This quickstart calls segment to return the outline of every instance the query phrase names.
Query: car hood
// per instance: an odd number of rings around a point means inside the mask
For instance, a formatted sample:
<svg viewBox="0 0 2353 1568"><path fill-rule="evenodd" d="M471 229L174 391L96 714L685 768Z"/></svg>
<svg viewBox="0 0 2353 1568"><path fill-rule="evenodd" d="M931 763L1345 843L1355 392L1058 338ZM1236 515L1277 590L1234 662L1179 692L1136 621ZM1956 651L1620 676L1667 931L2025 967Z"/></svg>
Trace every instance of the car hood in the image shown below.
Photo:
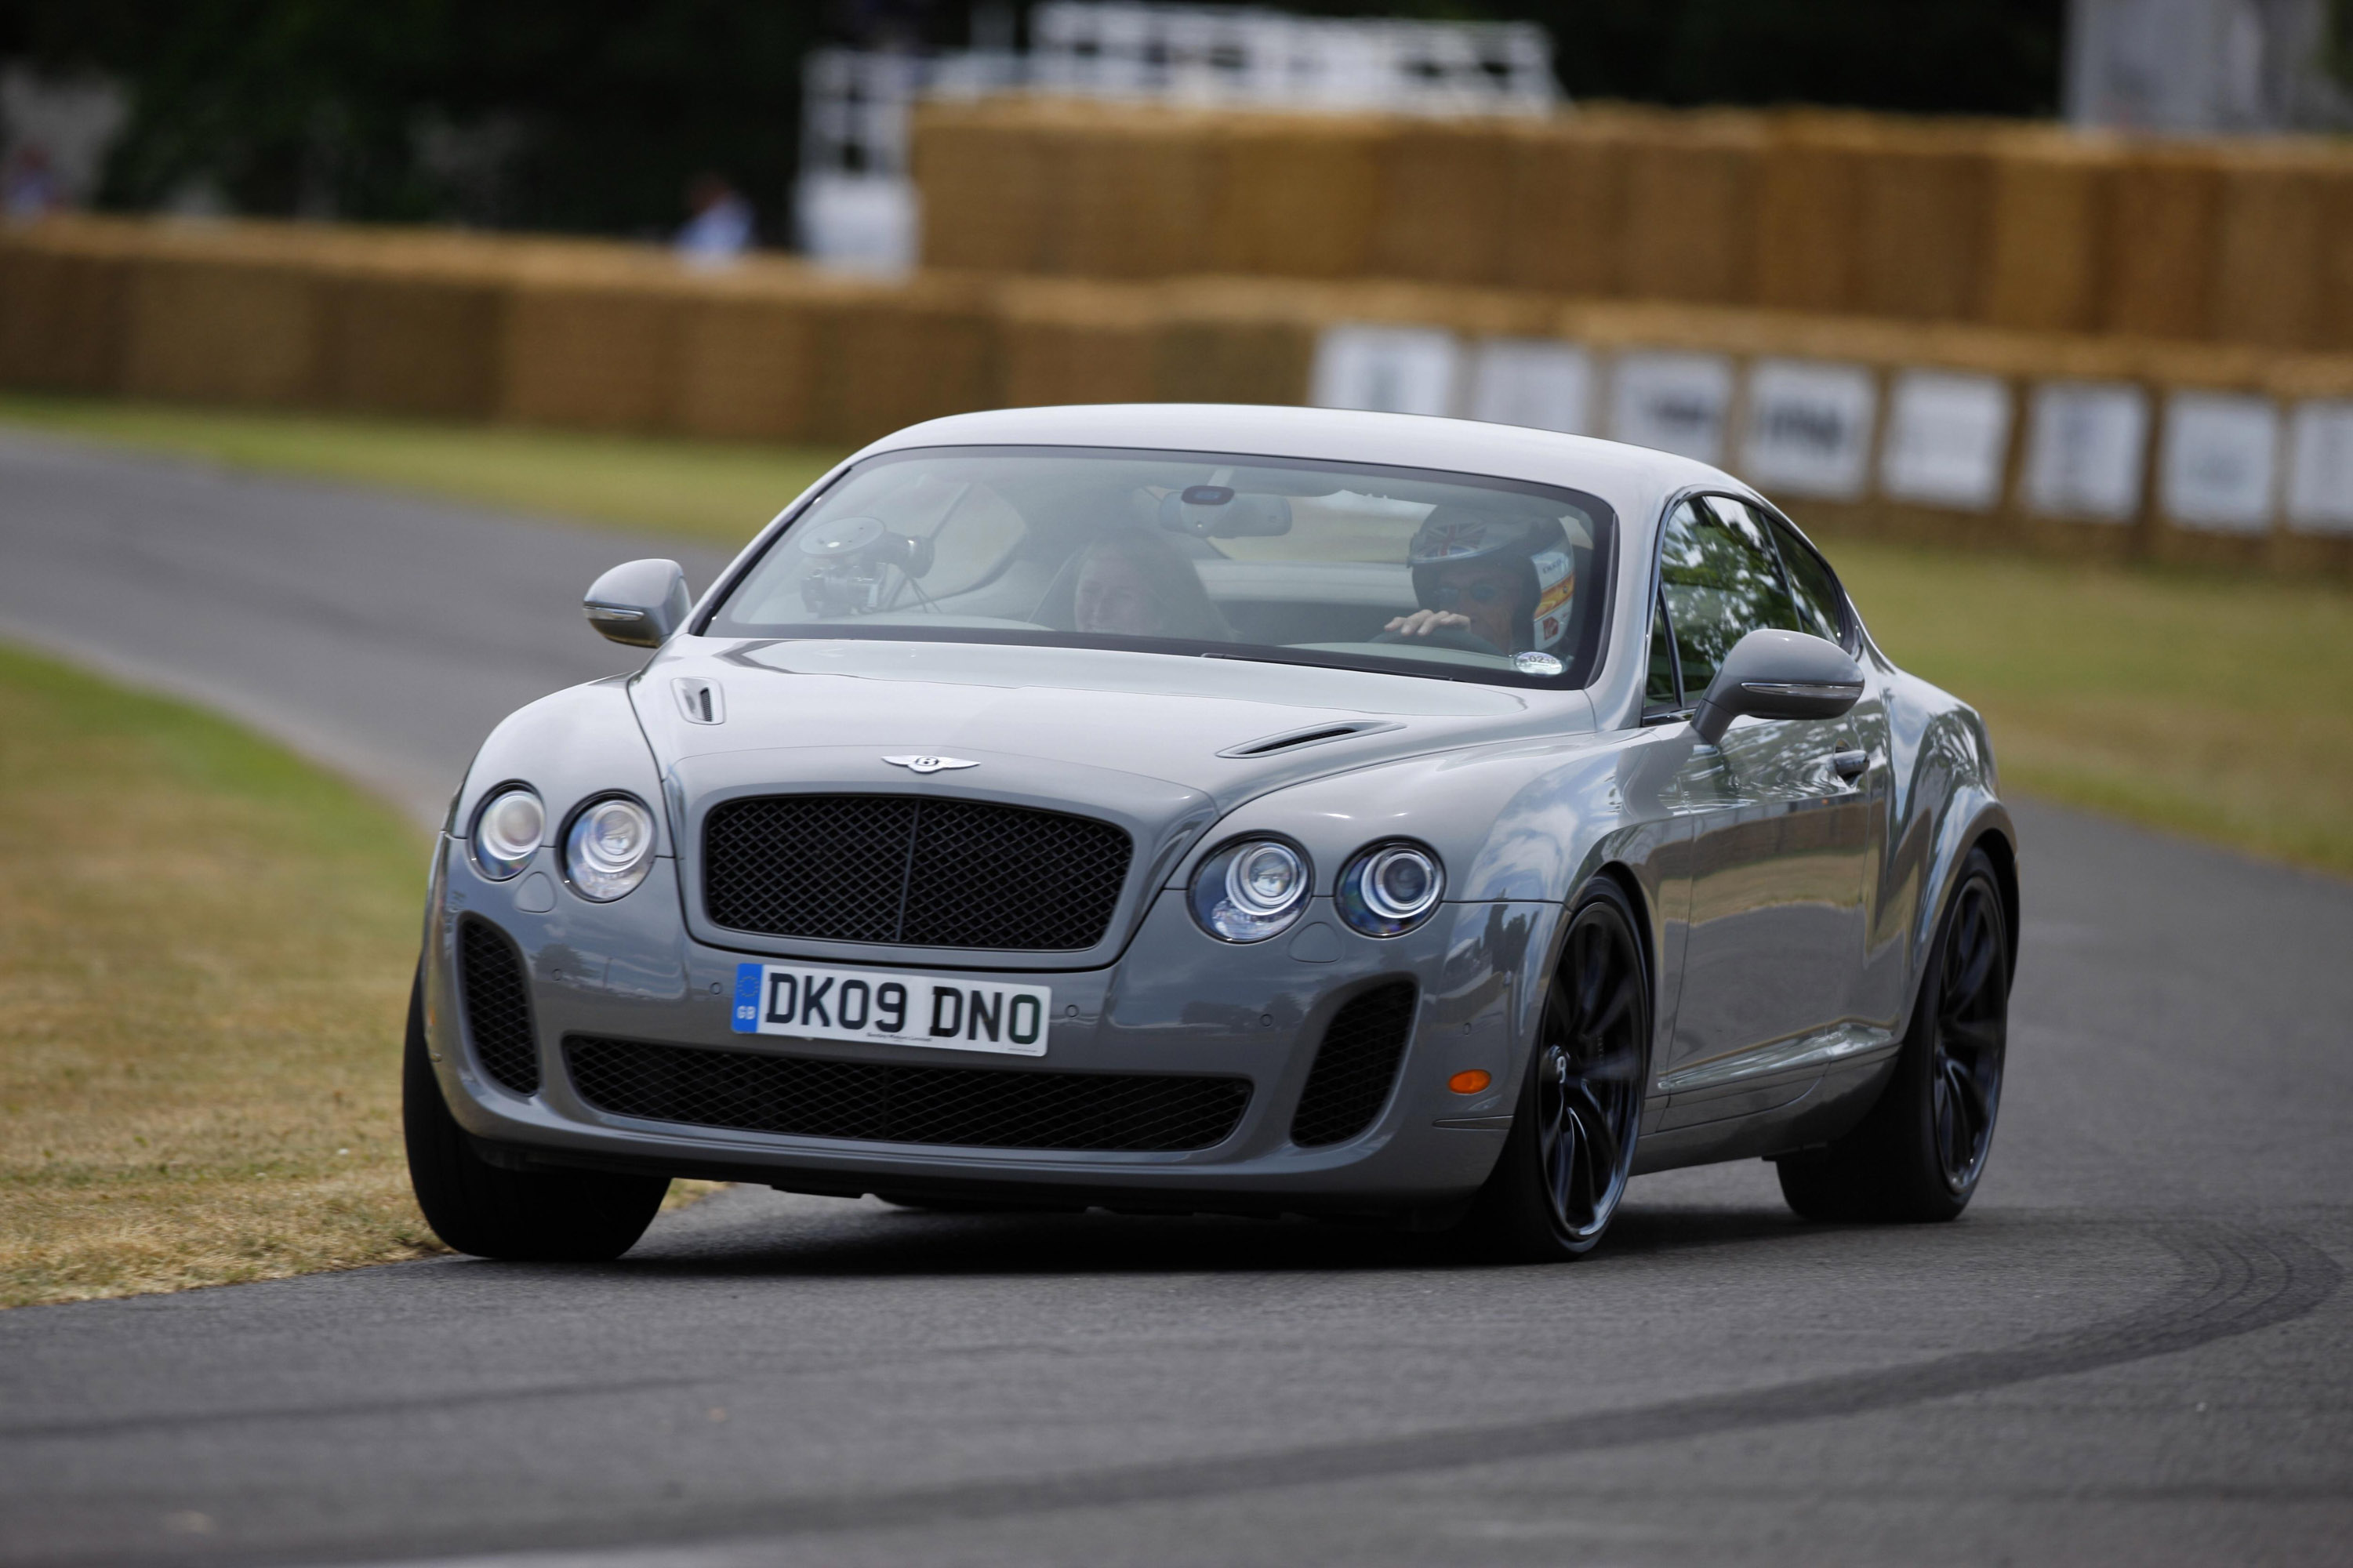
<svg viewBox="0 0 2353 1568"><path fill-rule="evenodd" d="M1026 784L1060 780L1071 806L1126 804L1102 792L1196 797L1224 810L1272 787L1407 755L1479 742L1591 728L1590 708L1580 693L1551 693L1432 679L1234 659L991 645L845 640L747 641L678 638L633 683L634 702L660 766L681 782L744 778L747 765L775 784L845 783L844 766L871 787L929 786L994 795L1018 773ZM923 775L883 760L894 756L947 756L980 764Z"/></svg>

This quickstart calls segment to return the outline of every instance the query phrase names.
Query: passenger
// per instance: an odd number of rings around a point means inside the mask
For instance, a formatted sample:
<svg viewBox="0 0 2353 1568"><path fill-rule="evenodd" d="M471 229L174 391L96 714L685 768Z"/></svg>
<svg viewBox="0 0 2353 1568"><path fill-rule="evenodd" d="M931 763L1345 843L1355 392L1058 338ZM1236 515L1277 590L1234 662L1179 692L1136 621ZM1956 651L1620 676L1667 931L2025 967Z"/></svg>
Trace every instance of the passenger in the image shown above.
<svg viewBox="0 0 2353 1568"><path fill-rule="evenodd" d="M1550 518L1497 516L1461 506L1440 505L1429 513L1408 547L1419 610L1388 621L1384 633L1396 641L1444 630L1466 631L1504 654L1556 651L1567 637L1576 582L1572 542L1559 522Z"/></svg>
<svg viewBox="0 0 2353 1568"><path fill-rule="evenodd" d="M1209 597L1194 565L1158 536L1139 531L1123 531L1098 538L1082 555L1075 581L1073 619L1078 632L1222 641L1232 640L1232 630Z"/></svg>

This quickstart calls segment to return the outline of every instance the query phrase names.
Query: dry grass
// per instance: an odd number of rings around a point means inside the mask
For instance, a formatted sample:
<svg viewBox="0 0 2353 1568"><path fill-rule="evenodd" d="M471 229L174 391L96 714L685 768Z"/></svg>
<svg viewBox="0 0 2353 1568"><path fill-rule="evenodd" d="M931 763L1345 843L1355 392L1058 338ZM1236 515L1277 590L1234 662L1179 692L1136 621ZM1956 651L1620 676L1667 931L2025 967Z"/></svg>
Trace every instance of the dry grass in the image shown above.
<svg viewBox="0 0 2353 1568"><path fill-rule="evenodd" d="M218 720L0 649L0 1303L14 1305L251 1279L402 1258L437 1249L406 1190L397 1121L397 1057L427 854L424 839L389 810Z"/></svg>

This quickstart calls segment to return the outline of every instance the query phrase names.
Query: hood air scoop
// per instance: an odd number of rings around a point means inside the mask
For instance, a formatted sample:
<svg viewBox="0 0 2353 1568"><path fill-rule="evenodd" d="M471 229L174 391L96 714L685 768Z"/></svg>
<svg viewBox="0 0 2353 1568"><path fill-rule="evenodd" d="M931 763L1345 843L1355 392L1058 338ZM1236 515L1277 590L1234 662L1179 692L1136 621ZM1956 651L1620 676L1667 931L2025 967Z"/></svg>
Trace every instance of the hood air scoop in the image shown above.
<svg viewBox="0 0 2353 1568"><path fill-rule="evenodd" d="M1234 759L1256 759L1351 737L1400 729L1402 725L1394 721L1369 721L1314 726L1271 735L1219 751L1216 755Z"/></svg>

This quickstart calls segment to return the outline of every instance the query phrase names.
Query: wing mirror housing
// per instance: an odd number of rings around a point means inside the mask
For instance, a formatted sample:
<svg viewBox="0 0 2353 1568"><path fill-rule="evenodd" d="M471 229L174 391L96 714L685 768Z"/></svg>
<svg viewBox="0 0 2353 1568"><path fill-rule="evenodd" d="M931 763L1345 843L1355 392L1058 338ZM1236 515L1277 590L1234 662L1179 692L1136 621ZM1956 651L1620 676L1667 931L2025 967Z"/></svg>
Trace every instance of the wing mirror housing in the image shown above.
<svg viewBox="0 0 2353 1568"><path fill-rule="evenodd" d="M1717 744L1735 719L1746 715L1769 720L1835 718L1847 712L1862 696L1864 681L1860 665L1835 644L1808 634L1762 628L1745 635L1726 657L1695 710L1692 723L1694 733L1710 745Z"/></svg>
<svg viewBox="0 0 2353 1568"><path fill-rule="evenodd" d="M683 570L678 563L665 559L644 559L617 565L598 577L583 600L585 616L608 640L633 647L658 647L685 622L692 605Z"/></svg>

